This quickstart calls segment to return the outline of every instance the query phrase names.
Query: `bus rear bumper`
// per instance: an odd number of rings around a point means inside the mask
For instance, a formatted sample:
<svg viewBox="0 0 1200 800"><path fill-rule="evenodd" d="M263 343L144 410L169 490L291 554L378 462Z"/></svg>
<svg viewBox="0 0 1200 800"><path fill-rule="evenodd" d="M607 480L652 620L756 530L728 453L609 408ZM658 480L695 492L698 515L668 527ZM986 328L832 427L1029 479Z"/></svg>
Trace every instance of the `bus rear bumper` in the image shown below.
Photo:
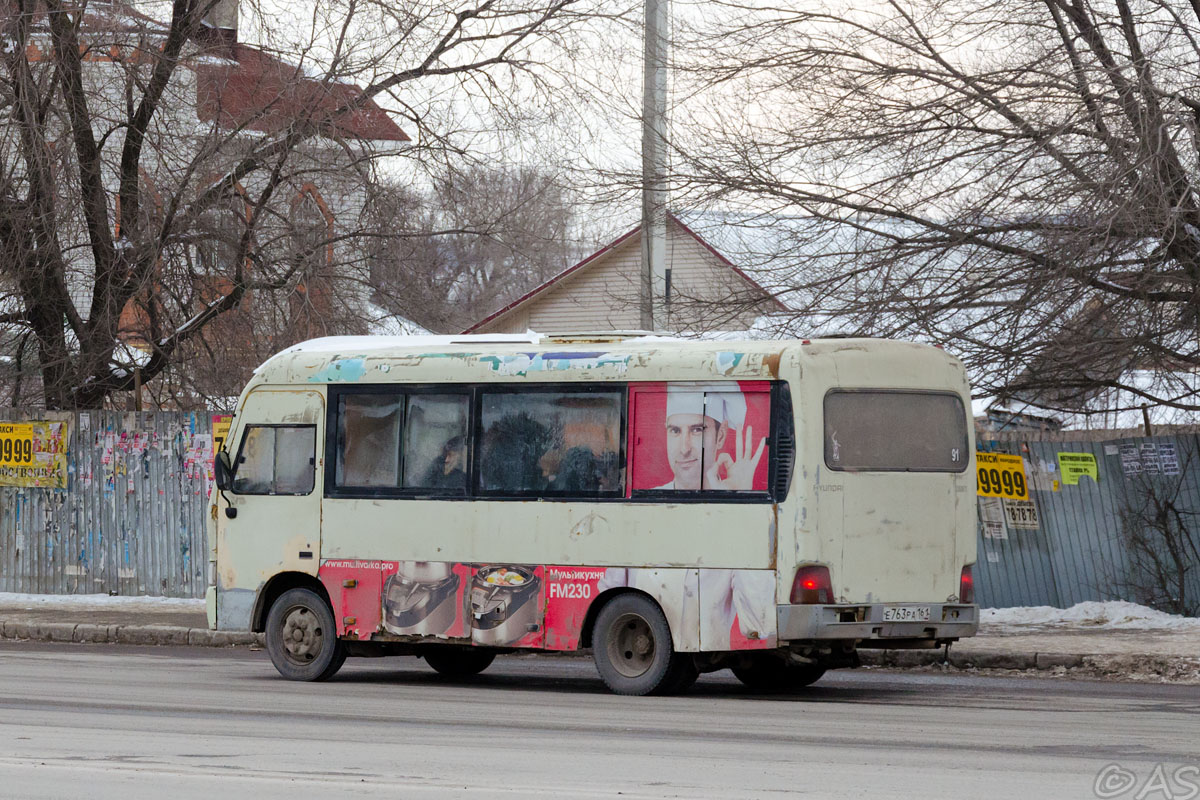
<svg viewBox="0 0 1200 800"><path fill-rule="evenodd" d="M858 647L921 646L920 642L929 642L931 647L937 641L975 636L980 619L978 606L970 604L930 603L890 603L885 604L811 605L777 605L778 640L782 643L797 641L830 640L858 640ZM921 617L916 619L885 621L885 609L896 609L889 617ZM928 608L928 619L923 619Z"/></svg>

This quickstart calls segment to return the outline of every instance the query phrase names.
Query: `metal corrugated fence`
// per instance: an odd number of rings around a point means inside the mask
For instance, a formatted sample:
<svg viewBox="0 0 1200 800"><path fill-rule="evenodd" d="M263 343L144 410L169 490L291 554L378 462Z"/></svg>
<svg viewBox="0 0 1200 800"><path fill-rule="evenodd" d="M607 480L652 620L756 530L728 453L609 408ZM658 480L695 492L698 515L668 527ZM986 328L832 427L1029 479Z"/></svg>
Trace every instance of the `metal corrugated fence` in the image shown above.
<svg viewBox="0 0 1200 800"><path fill-rule="evenodd" d="M211 418L207 413L101 411L62 413L0 409L0 421L51 420L67 422L67 489L0 487L0 591L55 594L106 593L201 597L205 587L207 493L211 455ZM993 441L984 433L979 436L980 449L1021 455L1039 519L1037 529L1017 529L981 498L977 580L977 600L986 607L1038 605L1069 606L1080 601L1121 599L1149 603L1129 542L1129 512L1152 493L1169 498L1185 523L1200 528L1200 436L1189 435L1090 441L1027 441L1012 433ZM1059 452L1090 453L1096 460L1098 481L1085 476L1073 485L1064 484L1058 464ZM1189 597L1200 597L1200 565L1192 563L1185 584ZM989 514L1000 517L989 526L982 522Z"/></svg>
<svg viewBox="0 0 1200 800"><path fill-rule="evenodd" d="M57 489L0 486L0 591L49 594L106 593L200 598L205 590L207 553L205 521L211 453L211 417L205 413L99 411L64 413L1 409L0 421L50 420L67 422L67 488Z"/></svg>
<svg viewBox="0 0 1200 800"><path fill-rule="evenodd" d="M1180 513L1176 519L1191 527L1194 542L1200 539L1200 437L1189 435L1113 439L1105 441L1021 441L1019 435L1005 435L1006 441L989 441L987 433L980 433L978 449L1021 455L1040 523L1036 529L1015 529L1001 513L998 525L986 523L998 503L981 498L976 586L978 603L986 607L1045 605L1067 607L1082 601L1124 600L1163 607L1162 596L1155 597L1143 568L1148 558L1138 557L1130 543L1131 532L1149 530L1147 520L1134 513L1148 498L1157 497ZM1066 484L1059 463L1059 453L1082 453L1094 456L1098 478L1081 477L1076 484ZM1183 580L1186 598L1200 598L1200 564L1185 554L1181 566L1188 572ZM1168 588L1167 595L1178 596Z"/></svg>

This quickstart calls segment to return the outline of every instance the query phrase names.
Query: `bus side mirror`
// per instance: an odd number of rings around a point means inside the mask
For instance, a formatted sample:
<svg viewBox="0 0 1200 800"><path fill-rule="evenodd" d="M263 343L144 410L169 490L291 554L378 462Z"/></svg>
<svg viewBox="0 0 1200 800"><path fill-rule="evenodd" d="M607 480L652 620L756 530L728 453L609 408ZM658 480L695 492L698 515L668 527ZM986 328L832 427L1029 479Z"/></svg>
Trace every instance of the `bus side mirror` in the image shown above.
<svg viewBox="0 0 1200 800"><path fill-rule="evenodd" d="M214 476L216 485L219 490L226 490L231 488L233 471L228 453L221 449L216 455L214 462Z"/></svg>

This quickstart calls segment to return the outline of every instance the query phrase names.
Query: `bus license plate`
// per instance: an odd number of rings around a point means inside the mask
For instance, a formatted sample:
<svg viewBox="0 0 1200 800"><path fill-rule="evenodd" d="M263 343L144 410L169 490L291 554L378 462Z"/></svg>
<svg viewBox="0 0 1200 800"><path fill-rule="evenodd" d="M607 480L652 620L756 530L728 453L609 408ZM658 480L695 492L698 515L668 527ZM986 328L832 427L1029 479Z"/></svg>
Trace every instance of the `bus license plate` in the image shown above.
<svg viewBox="0 0 1200 800"><path fill-rule="evenodd" d="M884 608L884 614L883 621L890 622L927 621L930 619L930 606L890 606Z"/></svg>

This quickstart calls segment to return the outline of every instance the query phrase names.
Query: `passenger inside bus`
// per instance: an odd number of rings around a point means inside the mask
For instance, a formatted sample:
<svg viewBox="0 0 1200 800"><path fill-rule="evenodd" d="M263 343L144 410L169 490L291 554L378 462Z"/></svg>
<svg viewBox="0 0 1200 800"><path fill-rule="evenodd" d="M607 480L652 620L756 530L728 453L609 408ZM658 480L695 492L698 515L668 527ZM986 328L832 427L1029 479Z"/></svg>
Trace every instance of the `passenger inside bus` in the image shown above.
<svg viewBox="0 0 1200 800"><path fill-rule="evenodd" d="M483 406L484 433L481 466L482 488L487 491L553 492L583 496L621 490L620 440L622 395L615 392L545 392L525 394L508 393L485 396Z"/></svg>
<svg viewBox="0 0 1200 800"><path fill-rule="evenodd" d="M485 490L541 491L547 487L547 480L540 463L544 455L554 447L556 438L551 428L539 422L525 411L505 414L485 429L481 470L482 486Z"/></svg>
<svg viewBox="0 0 1200 800"><path fill-rule="evenodd" d="M601 463L589 446L576 446L567 450L563 456L550 487L551 489L581 493L594 492L599 488L601 481Z"/></svg>
<svg viewBox="0 0 1200 800"><path fill-rule="evenodd" d="M465 489L467 477L465 472L466 456L466 444L463 436L457 435L450 438L443 447L440 455L431 465L422 484L425 488L448 489Z"/></svg>

